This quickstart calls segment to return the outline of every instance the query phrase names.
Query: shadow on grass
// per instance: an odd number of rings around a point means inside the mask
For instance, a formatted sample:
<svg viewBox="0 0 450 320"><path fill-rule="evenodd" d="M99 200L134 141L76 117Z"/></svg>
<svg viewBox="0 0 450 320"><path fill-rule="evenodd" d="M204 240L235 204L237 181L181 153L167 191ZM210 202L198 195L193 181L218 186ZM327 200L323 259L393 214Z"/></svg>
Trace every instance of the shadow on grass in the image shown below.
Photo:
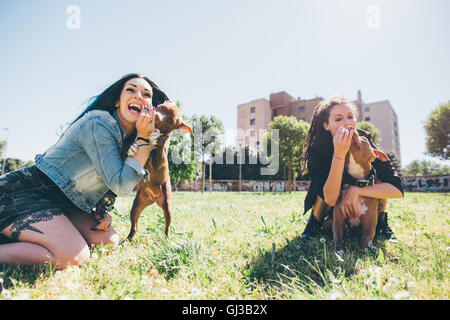
<svg viewBox="0 0 450 320"><path fill-rule="evenodd" d="M271 250L262 250L244 267L243 274L247 285L251 287L258 284L264 284L264 288L269 291L275 288L282 292L286 289L307 294L313 294L318 287L327 290L331 288L333 279L339 279L348 278L355 274L357 264L359 259L370 259L377 263L379 249L385 251L384 241L375 239L374 244L378 250L363 251L358 249L358 238L349 234L344 237L346 256L345 261L341 262L335 258L332 234L326 234L313 239L305 240L299 236L291 240L286 239L286 245L278 249L273 242Z"/></svg>
<svg viewBox="0 0 450 320"><path fill-rule="evenodd" d="M0 289L7 289L15 287L18 284L26 284L30 287L32 287L38 279L46 278L50 277L54 274L56 270L49 265L39 266L11 266L4 264L0 266L0 278L4 280L2 286Z"/></svg>

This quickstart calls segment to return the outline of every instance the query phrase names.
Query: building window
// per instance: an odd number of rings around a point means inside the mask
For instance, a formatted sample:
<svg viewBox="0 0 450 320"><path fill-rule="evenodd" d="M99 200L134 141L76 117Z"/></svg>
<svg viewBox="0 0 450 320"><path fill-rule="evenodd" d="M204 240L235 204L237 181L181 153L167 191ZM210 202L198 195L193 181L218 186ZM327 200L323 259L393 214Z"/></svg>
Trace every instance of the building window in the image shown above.
<svg viewBox="0 0 450 320"><path fill-rule="evenodd" d="M250 131L250 136L253 137L255 136L255 131L253 130Z"/></svg>
<svg viewBox="0 0 450 320"><path fill-rule="evenodd" d="M255 125L255 119L251 119L250 121L250 125Z"/></svg>
<svg viewBox="0 0 450 320"><path fill-rule="evenodd" d="M370 117L365 117L364 121L370 121Z"/></svg>
<svg viewBox="0 0 450 320"><path fill-rule="evenodd" d="M365 107L364 110L364 112L370 112L370 107Z"/></svg>
<svg viewBox="0 0 450 320"><path fill-rule="evenodd" d="M302 114L303 113L305 112L305 106L300 106L298 109L298 113Z"/></svg>
<svg viewBox="0 0 450 320"><path fill-rule="evenodd" d="M251 107L250 109L250 113L253 114L256 112L256 107Z"/></svg>

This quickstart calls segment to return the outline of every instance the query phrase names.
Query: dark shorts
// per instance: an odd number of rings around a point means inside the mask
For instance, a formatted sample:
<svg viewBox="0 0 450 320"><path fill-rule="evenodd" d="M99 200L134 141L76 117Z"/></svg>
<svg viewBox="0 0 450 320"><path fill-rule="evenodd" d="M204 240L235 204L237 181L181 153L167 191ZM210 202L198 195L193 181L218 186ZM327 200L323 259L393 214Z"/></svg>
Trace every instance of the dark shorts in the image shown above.
<svg viewBox="0 0 450 320"><path fill-rule="evenodd" d="M65 212L76 210L81 211L64 194L55 183L51 180L34 165L5 174L0 177L0 232L12 224L11 230L12 232L11 238L16 241L21 230L28 229L33 230L32 224L38 222L51 220L54 216L61 215Z"/></svg>

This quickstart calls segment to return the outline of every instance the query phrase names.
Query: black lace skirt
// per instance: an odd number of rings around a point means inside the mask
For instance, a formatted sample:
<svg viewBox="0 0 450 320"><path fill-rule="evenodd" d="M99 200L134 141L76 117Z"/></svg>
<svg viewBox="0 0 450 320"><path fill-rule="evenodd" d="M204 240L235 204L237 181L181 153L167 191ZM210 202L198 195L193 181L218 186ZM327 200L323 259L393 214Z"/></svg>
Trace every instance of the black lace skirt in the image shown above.
<svg viewBox="0 0 450 320"><path fill-rule="evenodd" d="M4 174L6 175L0 176L0 232L10 225L22 221L27 221L32 224L33 217L39 216L60 215L71 210L81 210L67 198L57 185L43 173L34 165Z"/></svg>

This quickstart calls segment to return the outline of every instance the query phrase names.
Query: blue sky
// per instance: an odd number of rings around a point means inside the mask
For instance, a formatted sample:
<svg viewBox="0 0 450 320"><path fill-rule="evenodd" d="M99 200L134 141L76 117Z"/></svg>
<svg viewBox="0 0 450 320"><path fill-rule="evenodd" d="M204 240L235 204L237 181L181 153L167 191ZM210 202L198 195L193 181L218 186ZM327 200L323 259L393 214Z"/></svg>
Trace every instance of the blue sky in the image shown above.
<svg viewBox="0 0 450 320"><path fill-rule="evenodd" d="M8 156L30 161L57 141L56 129L75 118L84 102L127 73L138 72L148 76L160 85L172 99L182 101L182 111L189 116L196 114L213 114L222 120L226 129L236 129L237 105L283 90L295 97L312 98L318 95L326 98L335 92L356 100L357 90L361 90L365 102L389 99L399 118L402 166L415 159L424 159L425 143L424 121L433 108L450 99L450 19L450 0L317 0L191 1L170 0L166 1L85 1L1 0L0 5L0 139L6 136L5 127L9 130ZM380 9L380 29L371 29L366 25L369 15L366 10L371 4ZM66 10L71 4L80 7L80 29L69 29L66 24L71 15Z"/></svg>

